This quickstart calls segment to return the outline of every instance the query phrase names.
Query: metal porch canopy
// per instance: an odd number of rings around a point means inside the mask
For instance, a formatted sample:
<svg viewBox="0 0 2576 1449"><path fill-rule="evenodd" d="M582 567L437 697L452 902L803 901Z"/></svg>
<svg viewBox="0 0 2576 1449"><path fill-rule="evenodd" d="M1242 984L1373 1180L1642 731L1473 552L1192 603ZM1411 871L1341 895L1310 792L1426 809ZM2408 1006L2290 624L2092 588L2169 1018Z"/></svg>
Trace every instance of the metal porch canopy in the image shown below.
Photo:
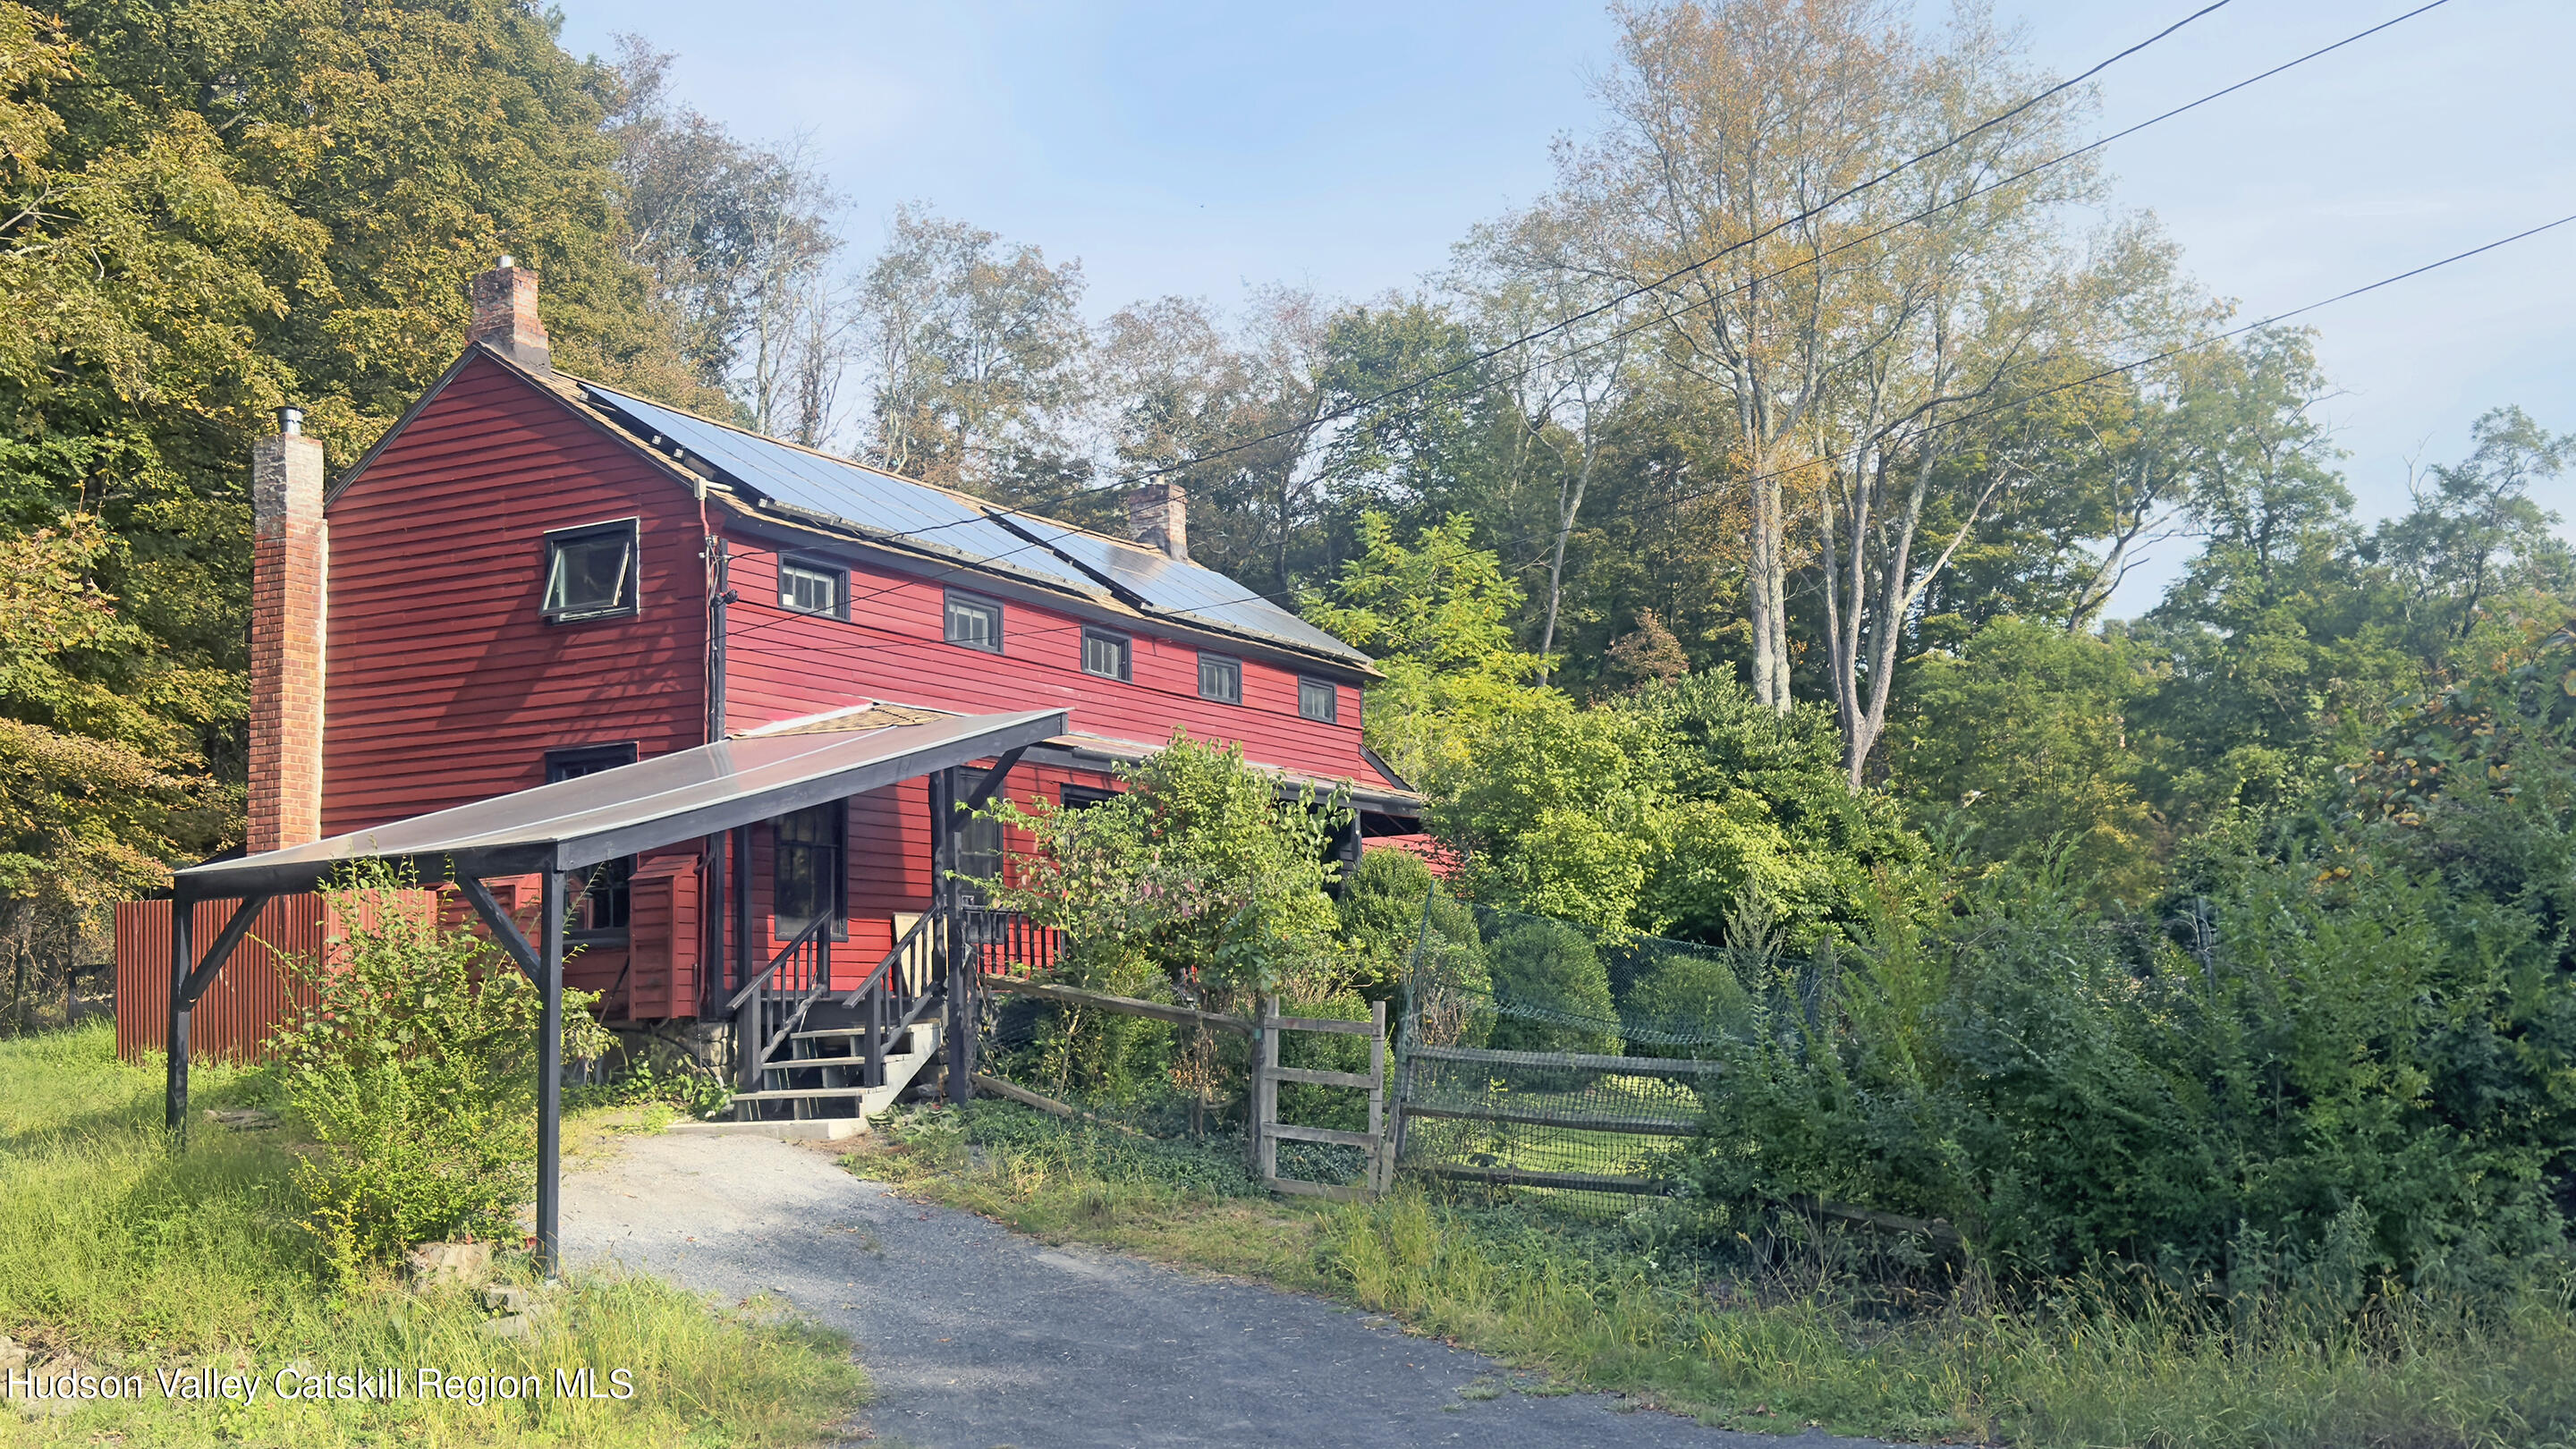
<svg viewBox="0 0 2576 1449"><path fill-rule="evenodd" d="M958 808L980 804L1027 747L1065 732L1064 710L939 718L867 729L731 739L307 844L181 870L174 875L167 1104L168 1126L183 1135L187 1119L188 1015L271 896L311 891L347 863L392 861L418 882L454 880L501 945L537 986L541 994L538 1240L544 1272L555 1270L559 1192L560 1036L567 875L609 860L749 826L787 813L990 758L1001 762ZM496 903L483 880L533 873L542 876L539 941L530 943ZM240 905L200 959L193 948L191 904L210 899L239 899Z"/></svg>

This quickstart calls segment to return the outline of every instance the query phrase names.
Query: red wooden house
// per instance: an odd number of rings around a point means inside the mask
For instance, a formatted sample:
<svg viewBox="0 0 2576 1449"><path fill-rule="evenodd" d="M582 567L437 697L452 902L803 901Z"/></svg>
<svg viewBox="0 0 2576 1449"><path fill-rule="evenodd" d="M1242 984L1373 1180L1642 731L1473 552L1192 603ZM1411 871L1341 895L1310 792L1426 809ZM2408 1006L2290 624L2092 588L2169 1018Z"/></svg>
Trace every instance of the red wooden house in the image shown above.
<svg viewBox="0 0 2576 1449"><path fill-rule="evenodd" d="M1234 744L1287 789L1347 789L1360 815L1340 849L1417 830L1420 800L1361 745L1361 687L1376 674L1366 657L1249 589L1189 561L1182 490L1148 483L1128 497L1132 538L1105 537L672 409L554 371L536 308L536 274L504 262L474 280L475 315L465 352L374 448L333 480L289 413L256 453L250 852L274 851L720 742L1061 709L1067 729L1020 755L1001 785L1012 797L1077 804L1117 787L1114 766L1145 757L1175 732ZM934 776L763 821L738 836L655 850L593 871L576 910L566 984L600 992L611 1024L732 1023L747 967L806 937L825 989L858 982L935 904ZM140 903L120 919L120 1039L130 1053L160 1046L170 987L167 907ZM280 999L245 962L225 1010L199 1017L196 1051L248 1053ZM975 821L950 844L966 874L990 874L1011 842ZM1021 928L989 911L976 927L988 945ZM815 1084L818 1073L771 1072L778 1091Z"/></svg>

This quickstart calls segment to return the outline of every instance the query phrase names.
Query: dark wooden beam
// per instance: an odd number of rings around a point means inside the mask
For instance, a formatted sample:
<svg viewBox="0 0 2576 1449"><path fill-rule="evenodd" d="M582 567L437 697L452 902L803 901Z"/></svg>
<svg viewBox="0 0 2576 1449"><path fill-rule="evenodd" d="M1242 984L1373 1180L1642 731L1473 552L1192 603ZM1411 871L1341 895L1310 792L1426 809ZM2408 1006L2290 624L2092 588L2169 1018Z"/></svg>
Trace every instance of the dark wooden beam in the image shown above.
<svg viewBox="0 0 2576 1449"><path fill-rule="evenodd" d="M970 811L982 808L1005 783L1008 775L1030 748L1024 745L1005 752L977 783L964 800L961 808Z"/></svg>
<svg viewBox="0 0 2576 1449"><path fill-rule="evenodd" d="M562 969L564 942L564 896L562 878L549 872L541 887L541 950L538 988L541 998L541 1016L538 1031L539 1080L538 1165L536 1224L538 1268L542 1276L551 1279L559 1273L560 1150L561 1125Z"/></svg>
<svg viewBox="0 0 2576 1449"><path fill-rule="evenodd" d="M540 958L516 923L509 918L482 880L464 875L455 882L468 902L483 921L495 941L518 966L533 986L543 989Z"/></svg>
<svg viewBox="0 0 2576 1449"><path fill-rule="evenodd" d="M192 934L194 902L181 896L172 900L170 921L171 969L167 1007L165 1108L168 1127L176 1145L184 1145L187 1131L190 1015L185 987L193 964Z"/></svg>
<svg viewBox="0 0 2576 1449"><path fill-rule="evenodd" d="M188 974L183 984L185 1005L191 1008L211 984L213 978L244 938L255 919L271 898L265 895L251 895L241 902L209 948L203 959Z"/></svg>

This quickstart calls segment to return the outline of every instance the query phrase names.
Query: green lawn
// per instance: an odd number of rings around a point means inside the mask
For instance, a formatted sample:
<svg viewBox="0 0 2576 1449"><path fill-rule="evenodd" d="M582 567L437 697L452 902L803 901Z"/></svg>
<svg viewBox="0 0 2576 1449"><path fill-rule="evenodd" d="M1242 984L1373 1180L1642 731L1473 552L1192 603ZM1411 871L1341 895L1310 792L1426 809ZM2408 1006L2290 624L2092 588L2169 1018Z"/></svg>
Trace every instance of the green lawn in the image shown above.
<svg viewBox="0 0 2576 1449"><path fill-rule="evenodd" d="M416 1297L386 1279L337 1293L304 1231L285 1171L292 1145L280 1130L234 1132L199 1122L186 1152L173 1154L161 1126L161 1072L114 1061L111 1031L105 1025L0 1043L0 1330L46 1359L75 1356L93 1373L142 1376L144 1395L133 1402L97 1402L60 1418L0 1409L0 1443L37 1445L400 1444L406 1449L494 1445L810 1445L863 1400L865 1383L846 1342L771 1312L721 1308L650 1278L572 1275L561 1289L556 1327L531 1339L499 1340L480 1331L487 1313L463 1293ZM319 1404L281 1401L273 1377L291 1365L344 1374L393 1368L415 1389L420 1369L487 1380L484 1404L449 1398ZM250 1402L193 1403L162 1398L159 1374L206 1369L258 1376L264 1387ZM631 1399L555 1398L556 1374L585 1368L605 1390L612 1369L631 1374ZM256 1087L245 1072L199 1067L197 1107L222 1106ZM548 1392L535 1400L496 1398L493 1380L534 1376Z"/></svg>

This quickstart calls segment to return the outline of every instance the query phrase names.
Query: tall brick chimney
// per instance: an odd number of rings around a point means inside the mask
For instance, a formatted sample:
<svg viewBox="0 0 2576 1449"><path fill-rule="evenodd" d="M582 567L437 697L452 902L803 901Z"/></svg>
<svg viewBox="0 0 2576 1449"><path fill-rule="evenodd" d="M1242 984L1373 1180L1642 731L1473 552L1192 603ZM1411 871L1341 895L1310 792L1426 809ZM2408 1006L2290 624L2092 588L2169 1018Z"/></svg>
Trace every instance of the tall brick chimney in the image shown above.
<svg viewBox="0 0 2576 1449"><path fill-rule="evenodd" d="M323 515L324 451L319 442L301 434L301 410L289 407L278 411L279 432L254 444L251 488L254 526L251 643L247 849L254 853L309 842L320 837L325 626L328 541Z"/></svg>
<svg viewBox="0 0 2576 1449"><path fill-rule="evenodd" d="M1186 492L1182 485L1168 480L1153 480L1138 485L1126 495L1130 535L1138 543L1185 562L1189 557L1187 541Z"/></svg>
<svg viewBox="0 0 2576 1449"><path fill-rule="evenodd" d="M531 371L551 372L549 340L538 315L538 272L517 266L511 256L503 255L494 269L474 275L468 287L472 309L467 341L488 343Z"/></svg>

